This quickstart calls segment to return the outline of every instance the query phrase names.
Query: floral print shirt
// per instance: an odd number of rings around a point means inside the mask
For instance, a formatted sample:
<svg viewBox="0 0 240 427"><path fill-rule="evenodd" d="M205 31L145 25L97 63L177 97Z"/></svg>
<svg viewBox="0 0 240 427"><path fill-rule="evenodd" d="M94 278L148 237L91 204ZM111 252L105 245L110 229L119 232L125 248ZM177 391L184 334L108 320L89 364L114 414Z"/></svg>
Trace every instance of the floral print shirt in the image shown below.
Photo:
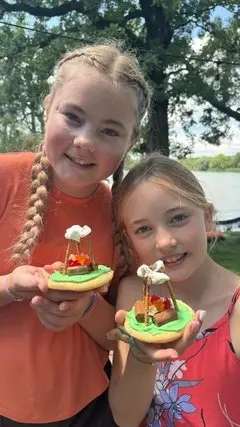
<svg viewBox="0 0 240 427"><path fill-rule="evenodd" d="M231 427L240 426L240 399L239 395L240 381L240 362L236 356L231 342L230 333L229 317L236 301L240 295L240 287L235 293L228 311L223 317L209 328L199 334L196 341L187 349L178 361L169 361L159 364L152 403L145 423L149 427L180 427L184 426L195 427Z"/></svg>

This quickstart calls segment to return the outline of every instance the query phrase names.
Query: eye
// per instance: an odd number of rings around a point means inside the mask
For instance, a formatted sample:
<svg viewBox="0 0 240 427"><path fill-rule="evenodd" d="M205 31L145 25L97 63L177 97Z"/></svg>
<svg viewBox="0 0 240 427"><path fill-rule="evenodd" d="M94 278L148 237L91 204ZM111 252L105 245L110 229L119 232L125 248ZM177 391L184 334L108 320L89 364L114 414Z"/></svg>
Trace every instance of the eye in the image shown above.
<svg viewBox="0 0 240 427"><path fill-rule="evenodd" d="M135 232L135 234L143 234L149 232L151 229L152 228L146 225L139 227Z"/></svg>
<svg viewBox="0 0 240 427"><path fill-rule="evenodd" d="M70 112L66 112L68 113L65 113L65 115L67 118L69 120L73 122L77 122L80 123L80 119L79 118L76 114Z"/></svg>
<svg viewBox="0 0 240 427"><path fill-rule="evenodd" d="M176 225L183 223L188 217L188 215L184 213L180 213L178 214L173 216L170 221L171 224Z"/></svg>
<svg viewBox="0 0 240 427"><path fill-rule="evenodd" d="M108 128L107 128L102 131L102 132L107 135L109 136L113 136L114 137L119 136L118 131L117 133L114 129Z"/></svg>

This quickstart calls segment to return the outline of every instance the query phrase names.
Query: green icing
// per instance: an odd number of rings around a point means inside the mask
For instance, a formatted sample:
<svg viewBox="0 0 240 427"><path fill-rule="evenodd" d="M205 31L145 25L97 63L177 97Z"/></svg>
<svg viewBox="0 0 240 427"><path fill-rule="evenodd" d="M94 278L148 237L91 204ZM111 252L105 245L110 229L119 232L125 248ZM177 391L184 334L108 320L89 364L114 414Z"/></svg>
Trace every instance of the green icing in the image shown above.
<svg viewBox="0 0 240 427"><path fill-rule="evenodd" d="M102 265L98 265L98 270L82 275L81 274L77 275L71 275L63 274L63 273L59 271L55 271L54 273L50 275L51 280L55 281L56 282L68 282L83 283L99 277L100 276L112 270L108 267Z"/></svg>
<svg viewBox="0 0 240 427"><path fill-rule="evenodd" d="M151 317L149 318L149 322L148 326L143 323L138 322L135 317L135 312L134 307L129 311L127 315L127 319L129 327L137 331L142 332L149 333L152 335L157 335L161 332L176 332L183 329L193 318L193 313L181 300L177 300L178 308L179 308L178 313L178 319L167 323L161 326L158 326L154 324Z"/></svg>

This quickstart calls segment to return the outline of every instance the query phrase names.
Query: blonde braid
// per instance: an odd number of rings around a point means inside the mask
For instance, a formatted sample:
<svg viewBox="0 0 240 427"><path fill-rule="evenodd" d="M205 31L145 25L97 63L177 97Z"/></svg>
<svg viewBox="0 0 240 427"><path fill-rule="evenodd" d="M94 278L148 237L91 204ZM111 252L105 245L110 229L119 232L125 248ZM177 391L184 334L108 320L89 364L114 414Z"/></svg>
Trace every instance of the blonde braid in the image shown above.
<svg viewBox="0 0 240 427"><path fill-rule="evenodd" d="M115 195L118 187L121 183L123 178L124 172L124 160L122 160L117 169L114 173L113 176L112 192L113 198Z"/></svg>
<svg viewBox="0 0 240 427"><path fill-rule="evenodd" d="M116 252L117 264L116 268L114 272L114 275L108 296L108 299L111 304L115 305L117 297L119 283L120 283L121 279L133 273L136 260L135 254L131 247L126 240L123 230L119 227L120 228L116 228L115 233L114 239Z"/></svg>
<svg viewBox="0 0 240 427"><path fill-rule="evenodd" d="M23 232L18 238L17 242L13 248L12 261L15 266L21 264L25 261L29 262L31 255L33 249L37 243L44 224L44 216L47 203L48 193L51 180L49 176L50 170L49 162L46 156L42 152L36 156L33 166L31 174L30 195L26 217L26 222L23 228Z"/></svg>
<svg viewBox="0 0 240 427"><path fill-rule="evenodd" d="M126 238L122 229L120 228L116 230L115 237L115 244L117 249L118 257L118 264L116 270L117 275L118 273L118 278L119 282L123 277L129 276L132 272L134 263L135 263L135 259L134 252L131 247L127 242Z"/></svg>
<svg viewBox="0 0 240 427"><path fill-rule="evenodd" d="M75 59L79 59L81 57L85 57L87 61L88 60L92 61L94 64L94 62L98 62L97 59L86 50L86 52L80 49L71 52L67 52L63 58L59 61L57 65L59 70L62 66L62 65L66 63Z"/></svg>

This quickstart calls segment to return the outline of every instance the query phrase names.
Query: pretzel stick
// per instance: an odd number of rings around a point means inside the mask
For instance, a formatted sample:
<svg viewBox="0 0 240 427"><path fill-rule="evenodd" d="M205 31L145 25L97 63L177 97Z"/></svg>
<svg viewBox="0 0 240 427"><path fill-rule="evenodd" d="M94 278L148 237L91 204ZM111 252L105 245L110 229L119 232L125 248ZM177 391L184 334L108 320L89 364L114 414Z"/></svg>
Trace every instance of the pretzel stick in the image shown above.
<svg viewBox="0 0 240 427"><path fill-rule="evenodd" d="M79 243L77 242L75 242L76 250L77 255L79 255Z"/></svg>
<svg viewBox="0 0 240 427"><path fill-rule="evenodd" d="M148 325L149 321L149 307L150 303L149 299L150 295L150 288L152 283L150 278L148 276L144 281L144 321L145 325Z"/></svg>
<svg viewBox="0 0 240 427"><path fill-rule="evenodd" d="M169 281L167 281L166 284L167 285L170 296L173 302L174 307L176 311L178 311L178 307L175 295L172 287Z"/></svg>
<svg viewBox="0 0 240 427"><path fill-rule="evenodd" d="M92 262L93 270L97 270L97 265L95 261L93 249L91 240L89 238L88 240L89 254L91 262Z"/></svg>
<svg viewBox="0 0 240 427"><path fill-rule="evenodd" d="M68 263L69 255L70 257L70 252L72 244L72 241L70 240L68 240L68 244L65 256L65 258L63 272L65 274L67 274Z"/></svg>

